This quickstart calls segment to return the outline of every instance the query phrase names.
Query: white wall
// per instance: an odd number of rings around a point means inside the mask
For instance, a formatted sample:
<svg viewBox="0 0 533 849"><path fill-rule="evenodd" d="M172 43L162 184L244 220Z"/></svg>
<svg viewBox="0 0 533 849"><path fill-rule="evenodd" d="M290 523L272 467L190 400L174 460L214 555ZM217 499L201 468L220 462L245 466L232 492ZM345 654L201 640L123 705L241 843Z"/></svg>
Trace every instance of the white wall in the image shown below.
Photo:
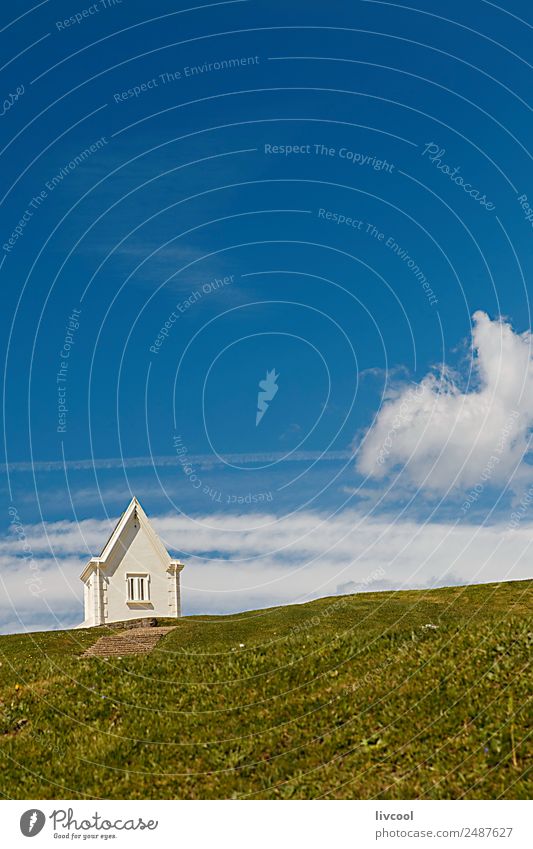
<svg viewBox="0 0 533 849"><path fill-rule="evenodd" d="M104 595L105 622L109 622L137 618L151 615L165 617L176 616L174 584L166 570L171 558L164 564L148 535L140 525L138 520L132 518L129 522L123 537L124 545L119 542L115 551L103 570L105 590ZM131 573L148 573L150 577L150 601L142 604L128 604L127 599L127 587L126 574Z"/></svg>

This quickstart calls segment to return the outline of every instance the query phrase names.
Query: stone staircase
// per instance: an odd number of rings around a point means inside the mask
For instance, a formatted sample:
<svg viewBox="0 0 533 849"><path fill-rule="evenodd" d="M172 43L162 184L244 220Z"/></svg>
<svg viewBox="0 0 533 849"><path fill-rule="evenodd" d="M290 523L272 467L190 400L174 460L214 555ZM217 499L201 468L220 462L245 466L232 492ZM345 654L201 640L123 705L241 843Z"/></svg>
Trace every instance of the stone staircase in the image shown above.
<svg viewBox="0 0 533 849"><path fill-rule="evenodd" d="M120 657L126 655L145 654L151 652L157 643L164 635L173 630L175 626L146 627L132 628L107 636L102 637L85 651L81 657Z"/></svg>

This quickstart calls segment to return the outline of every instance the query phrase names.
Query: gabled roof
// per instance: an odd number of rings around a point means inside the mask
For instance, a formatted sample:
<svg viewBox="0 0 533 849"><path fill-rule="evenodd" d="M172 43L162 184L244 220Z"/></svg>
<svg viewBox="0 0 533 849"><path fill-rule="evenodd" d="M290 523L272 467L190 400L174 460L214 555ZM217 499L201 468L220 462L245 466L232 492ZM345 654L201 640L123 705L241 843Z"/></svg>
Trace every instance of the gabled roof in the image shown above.
<svg viewBox="0 0 533 849"><path fill-rule="evenodd" d="M105 569L106 563L116 548L121 542L122 536L129 521L133 516L138 520L139 524L147 534L164 563L182 566L178 561L172 559L154 531L148 518L137 498L133 497L125 511L121 515L115 527L104 546L99 557L91 558L79 578L84 582L93 569L99 565Z"/></svg>

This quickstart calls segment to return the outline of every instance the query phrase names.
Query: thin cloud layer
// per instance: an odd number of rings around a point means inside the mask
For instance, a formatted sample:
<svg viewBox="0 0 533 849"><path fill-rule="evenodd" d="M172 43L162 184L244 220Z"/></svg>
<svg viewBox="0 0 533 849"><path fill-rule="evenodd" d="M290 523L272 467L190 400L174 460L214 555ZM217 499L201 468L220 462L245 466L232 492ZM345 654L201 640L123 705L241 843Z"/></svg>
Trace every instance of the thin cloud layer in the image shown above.
<svg viewBox="0 0 533 849"><path fill-rule="evenodd" d="M229 613L281 604L296 603L323 596L341 593L527 578L530 573L531 526L526 519L511 531L509 516L504 523L488 527L467 524L427 523L368 516L350 509L331 518L311 511L280 519L265 513L250 517L219 514L198 519L175 515L153 517L153 525L167 547L187 563L182 578L184 613ZM89 520L80 523L60 522L26 527L26 556L22 556L20 541L11 533L4 540L0 560L0 631L69 627L82 621L82 585L78 577L90 554L98 553L110 530L110 522Z"/></svg>
<svg viewBox="0 0 533 849"><path fill-rule="evenodd" d="M441 494L458 487L465 489L481 484L505 485L520 466L528 449L529 432L533 424L533 367L530 331L518 335L503 319L491 320L486 313L477 311L473 316L472 347L473 355L471 369L464 382L444 368L438 376L430 372L420 383L402 387L389 396L361 445L357 462L358 471L377 480L399 470L412 484Z"/></svg>

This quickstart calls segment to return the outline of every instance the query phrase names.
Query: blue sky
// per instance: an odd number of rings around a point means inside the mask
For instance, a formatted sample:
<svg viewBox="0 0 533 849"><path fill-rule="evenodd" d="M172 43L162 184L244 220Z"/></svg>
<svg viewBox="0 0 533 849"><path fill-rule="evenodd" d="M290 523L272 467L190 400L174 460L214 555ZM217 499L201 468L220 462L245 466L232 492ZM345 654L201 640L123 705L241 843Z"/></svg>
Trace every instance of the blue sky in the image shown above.
<svg viewBox="0 0 533 849"><path fill-rule="evenodd" d="M190 562L187 611L233 609L302 599L362 582L379 567L388 574L374 586L424 585L431 582L525 576L529 502L499 562L488 564L481 544L471 571L453 552L457 535L507 527L529 490L528 444L533 408L529 387L532 170L528 4L521 2L424 3L421 8L369 0L352 4L237 2L206 4L71 1L3 8L2 231L4 410L2 497L4 598L0 600L0 628L53 627L80 619L78 573L133 493L161 523L166 543ZM323 556L324 573L315 575L305 547L285 558L284 547L323 519L339 533ZM362 523L378 523L390 548L371 553L354 533L352 559L335 555L342 536ZM28 558L9 509L16 512L47 590L30 599L23 581ZM259 385L274 368L277 390L256 426ZM397 567L391 522L407 536L410 567ZM281 526L285 535L279 543L256 529ZM435 563L435 532L450 540ZM230 577L244 548L248 572ZM302 566L293 582L293 560Z"/></svg>

